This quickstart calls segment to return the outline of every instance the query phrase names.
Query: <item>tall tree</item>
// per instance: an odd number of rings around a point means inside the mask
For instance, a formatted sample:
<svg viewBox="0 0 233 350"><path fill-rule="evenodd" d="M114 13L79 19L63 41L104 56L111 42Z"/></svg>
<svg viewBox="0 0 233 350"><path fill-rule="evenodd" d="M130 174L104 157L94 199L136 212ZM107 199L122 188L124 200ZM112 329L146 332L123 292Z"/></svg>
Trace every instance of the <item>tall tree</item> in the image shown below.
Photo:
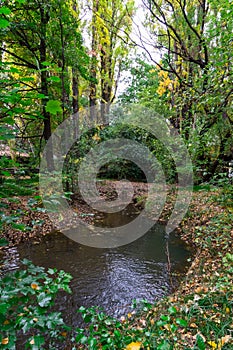
<svg viewBox="0 0 233 350"><path fill-rule="evenodd" d="M28 118L30 122L30 126L37 124L37 130L42 127L42 135L45 142L50 138L53 129L62 119L64 120L72 111L72 105L75 113L78 109L78 76L88 79L87 69L84 67L88 65L88 57L84 48L80 31L78 13L76 4L72 1L59 0L59 2L53 1L36 0L35 2L27 1L14 2L5 0L3 8L8 9L3 11L3 17L7 24L1 31L1 38L4 43L1 47L1 51L5 56L5 61L10 61L11 66L18 67L17 74L21 75L20 86L21 100L29 97L35 99L35 103L31 103L28 107L28 111L14 116L22 119ZM51 147L48 151L47 159L52 169L53 165L52 151ZM73 102L71 102L70 94L73 94ZM31 112L33 108L38 118ZM13 79L17 80L15 76L11 74Z"/></svg>
<svg viewBox="0 0 233 350"><path fill-rule="evenodd" d="M233 90L230 81L232 81L232 66L229 62L229 58L232 53L232 39L233 19L232 15L233 11L231 3L221 0L202 0L196 1L176 0L172 2L170 0L152 1L142 0L147 11L147 24L154 39L153 46L161 51L162 61L155 59L146 47L148 53L159 68L167 73L173 88L169 91L162 73L160 81L160 92L164 87L167 94L167 101L176 112L170 120L180 131L189 144L198 168L201 164L206 174L206 179L211 176L219 163L218 155L220 151L227 160L230 156L229 140L232 140L232 110L231 112Z"/></svg>
<svg viewBox="0 0 233 350"><path fill-rule="evenodd" d="M92 79L90 86L90 107L92 108L96 105L98 97L101 104L101 120L106 123L105 117L108 113L110 104L114 101L118 84L119 77L122 67L122 60L125 58L129 51L129 39L128 37L132 27L132 17L134 10L134 1L130 0L123 1L115 0L108 1L106 0L93 0L92 5L92 21L91 25L92 47L91 49L92 61L91 69Z"/></svg>

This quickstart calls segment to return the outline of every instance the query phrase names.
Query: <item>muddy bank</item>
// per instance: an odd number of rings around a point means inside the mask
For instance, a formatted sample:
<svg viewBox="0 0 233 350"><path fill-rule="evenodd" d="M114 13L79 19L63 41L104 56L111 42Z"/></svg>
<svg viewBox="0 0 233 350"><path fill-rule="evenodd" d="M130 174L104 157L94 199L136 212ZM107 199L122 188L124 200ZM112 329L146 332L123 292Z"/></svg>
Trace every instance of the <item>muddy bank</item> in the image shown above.
<svg viewBox="0 0 233 350"><path fill-rule="evenodd" d="M35 243L39 243L42 237L52 231L56 230L48 215L44 209L43 204L39 198L36 200L31 200L31 197L27 196L20 196L22 197L5 198L1 199L2 207L2 211L5 218L2 230L2 236L9 241L9 245L13 246L32 239ZM99 212L88 205L79 193L71 195L69 202L74 211L81 220L89 224L93 223L95 217L99 215ZM105 180L97 183L97 187L100 193L100 197L108 201L116 199L117 193L115 188L117 181L111 181ZM134 194L131 203L134 207L139 209L143 207L145 199L147 195L147 183L141 183L133 182L132 185L134 190ZM37 192L34 196L39 197ZM10 218L12 216L12 221Z"/></svg>

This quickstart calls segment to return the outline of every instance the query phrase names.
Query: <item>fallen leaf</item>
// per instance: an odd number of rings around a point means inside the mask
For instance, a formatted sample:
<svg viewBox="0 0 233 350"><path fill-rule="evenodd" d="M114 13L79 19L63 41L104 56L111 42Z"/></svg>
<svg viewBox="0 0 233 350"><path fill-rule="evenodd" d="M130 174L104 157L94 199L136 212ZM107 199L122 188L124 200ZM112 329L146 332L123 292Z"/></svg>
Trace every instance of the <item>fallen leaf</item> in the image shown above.
<svg viewBox="0 0 233 350"><path fill-rule="evenodd" d="M230 342L228 341L232 339L233 338L229 335L227 335L221 338L219 344L218 342L219 349L221 349L223 345L227 343L228 342Z"/></svg>
<svg viewBox="0 0 233 350"><path fill-rule="evenodd" d="M39 289L39 287L37 283L31 283L31 288L37 290Z"/></svg>
<svg viewBox="0 0 233 350"><path fill-rule="evenodd" d="M125 349L126 350L140 350L141 344L141 342L133 342L129 344L128 344Z"/></svg>
<svg viewBox="0 0 233 350"><path fill-rule="evenodd" d="M98 136L97 132L92 138L93 140L98 141L102 139Z"/></svg>
<svg viewBox="0 0 233 350"><path fill-rule="evenodd" d="M208 342L208 343L212 348L213 349L217 349L217 344L215 342L211 341Z"/></svg>
<svg viewBox="0 0 233 350"><path fill-rule="evenodd" d="M9 343L9 338L7 337L8 338L3 338L1 342L1 344L5 345Z"/></svg>
<svg viewBox="0 0 233 350"><path fill-rule="evenodd" d="M163 326L166 330L170 331L171 329L169 324L166 324Z"/></svg>

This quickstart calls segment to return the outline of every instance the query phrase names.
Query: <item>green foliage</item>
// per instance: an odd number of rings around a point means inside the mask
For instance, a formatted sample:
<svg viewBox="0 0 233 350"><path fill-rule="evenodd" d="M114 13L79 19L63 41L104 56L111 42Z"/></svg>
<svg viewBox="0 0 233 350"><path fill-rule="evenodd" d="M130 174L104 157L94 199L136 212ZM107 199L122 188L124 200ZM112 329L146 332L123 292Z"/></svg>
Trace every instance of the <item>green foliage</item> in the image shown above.
<svg viewBox="0 0 233 350"><path fill-rule="evenodd" d="M157 90L159 85L158 71L153 64L146 63L146 58L138 56L135 59L135 57L127 64L125 68L128 72L128 76L124 78L124 83L127 84L127 87L123 93L119 97L120 103L126 104L139 103L147 105L152 106L158 98Z"/></svg>
<svg viewBox="0 0 233 350"><path fill-rule="evenodd" d="M19 270L12 272L3 275L0 281L1 306L0 307L0 337L1 349L15 349L16 341L19 334L24 333L23 337L26 347L32 349L39 349L52 348L54 343L62 345L64 338L61 333L69 329L64 323L61 314L50 310L52 305L59 290L63 290L70 293L69 283L72 277L63 271L59 271L50 268L46 271L41 267L35 266L29 261L25 259L22 262L23 267Z"/></svg>
<svg viewBox="0 0 233 350"><path fill-rule="evenodd" d="M95 308L86 308L82 307L78 310L82 315L84 322L88 323L88 328L76 330L78 334L75 339L78 345L83 349L89 349L96 350L100 348L105 349L128 349L127 345L138 343L137 349L166 349L170 350L176 347L178 343L181 349L197 350L208 349L210 344L227 343L228 339L227 332L230 328L231 322L231 318L230 314L233 306L232 302L231 295L216 291L214 292L208 291L207 293L199 294L192 294L185 297L181 304L177 303L173 304L166 300L162 301L163 310L160 314L156 312L158 305L149 303L144 300L143 305L137 312L129 313L127 317L122 317L121 321L111 318L101 311ZM189 347L185 347L185 343L188 339L193 345ZM226 281L222 284L222 288L228 285ZM224 348L228 349L227 344Z"/></svg>
<svg viewBox="0 0 233 350"><path fill-rule="evenodd" d="M46 105L46 111L54 115L55 115L60 112L62 112L61 103L59 101L55 100L49 100Z"/></svg>
<svg viewBox="0 0 233 350"><path fill-rule="evenodd" d="M0 18L0 28L4 28L8 27L10 23L9 22L9 21L3 18Z"/></svg>
<svg viewBox="0 0 233 350"><path fill-rule="evenodd" d="M78 142L74 144L66 158L64 174L64 184L69 183L72 188L76 187L78 170L82 160L85 160L85 155L98 144L105 141L123 138L137 142L147 147L162 166L167 182L174 182L176 179L176 170L175 165L169 150L165 147L161 141L156 138L149 132L138 127L130 126L120 121L106 127L98 126L86 132L83 132ZM145 176L141 169L137 165L130 161L125 159L115 159L109 163L109 155L111 159L111 154L105 153L102 160L104 164L101 168L98 175L100 178L117 179L127 179L135 181L145 181ZM151 161L151 168L154 166L153 161ZM137 154L135 152L135 159L137 158ZM133 148L131 154L135 151ZM104 161L105 157L108 161Z"/></svg>
<svg viewBox="0 0 233 350"><path fill-rule="evenodd" d="M232 6L229 2L212 0L207 3L203 1L188 2L183 0L173 3L166 0L160 1L144 1L145 17L145 24L151 35L151 48L155 44L163 52L161 60L152 54L145 44L145 50L153 64L148 64L142 59L136 59L130 66L130 77L125 78L128 86L120 97L122 103L130 103L136 101L142 105L149 106L159 113L165 116L179 132L186 143L193 161L196 183L210 180L216 173L223 172L232 155L232 124L233 120L232 111L232 67L229 63L232 52L232 31L233 25Z"/></svg>
<svg viewBox="0 0 233 350"><path fill-rule="evenodd" d="M84 329L80 328L76 329L77 335L75 339L76 343L81 345L83 349L87 349L96 350L100 348L105 349L123 349L132 342L142 342L142 332L138 329L137 331L136 327L132 327L130 320L124 317L120 321L107 315L102 311L98 308L90 307L92 308L86 308L82 307L78 310L82 315L84 322L88 324L88 328Z"/></svg>
<svg viewBox="0 0 233 350"><path fill-rule="evenodd" d="M17 178L17 176L9 177L4 178L2 183L1 185L0 194L0 198L7 198L13 196L30 196L34 195L34 194L37 189L38 183L38 176L33 176L30 178L24 178L24 173L22 177L23 178Z"/></svg>

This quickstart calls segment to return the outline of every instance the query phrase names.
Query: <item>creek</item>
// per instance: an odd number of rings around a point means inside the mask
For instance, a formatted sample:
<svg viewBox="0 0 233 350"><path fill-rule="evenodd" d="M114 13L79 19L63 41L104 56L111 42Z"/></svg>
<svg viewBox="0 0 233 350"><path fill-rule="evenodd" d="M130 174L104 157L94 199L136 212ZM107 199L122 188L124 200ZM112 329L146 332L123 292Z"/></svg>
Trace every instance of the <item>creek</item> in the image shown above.
<svg viewBox="0 0 233 350"><path fill-rule="evenodd" d="M60 232L55 231L43 237L42 241L38 244L32 241L21 244L17 247L11 247L6 250L6 257L8 261L8 270L18 268L21 259L26 258L32 261L36 265L61 269L72 274L73 278L71 282L72 295L61 292L57 299L56 308L62 312L66 321L70 324L78 323L77 310L82 305L86 307L97 305L101 307L109 314L116 317L123 315L130 311L133 298L137 300L145 299L150 302L157 300L170 293L177 287L188 265L187 260L190 255L190 250L179 238L175 233L170 234L169 238L165 238L165 226L157 224L143 236L130 244L112 249L102 249L85 246L73 241ZM105 215L96 219L99 225L104 226L124 225L135 217L135 212L126 208L121 212Z"/></svg>

